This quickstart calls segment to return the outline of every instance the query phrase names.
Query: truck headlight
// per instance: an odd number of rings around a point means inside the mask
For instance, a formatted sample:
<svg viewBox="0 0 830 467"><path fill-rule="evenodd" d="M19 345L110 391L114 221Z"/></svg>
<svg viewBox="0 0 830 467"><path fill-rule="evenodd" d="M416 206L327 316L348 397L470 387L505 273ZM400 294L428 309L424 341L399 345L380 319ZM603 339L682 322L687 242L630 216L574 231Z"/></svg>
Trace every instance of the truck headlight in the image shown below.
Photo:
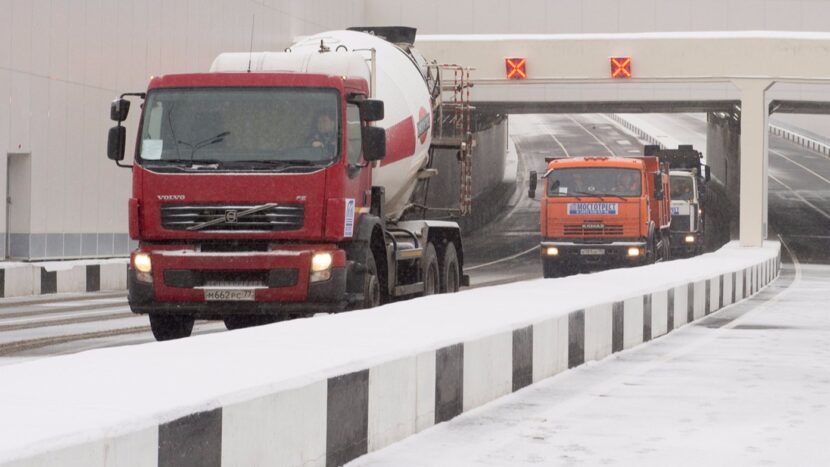
<svg viewBox="0 0 830 467"><path fill-rule="evenodd" d="M638 247L629 247L627 251L627 255L630 257L636 257L640 256L641 252L640 248Z"/></svg>
<svg viewBox="0 0 830 467"><path fill-rule="evenodd" d="M560 253L557 247L546 247L544 251L546 256L556 256Z"/></svg>
<svg viewBox="0 0 830 467"><path fill-rule="evenodd" d="M691 235L687 235L686 237L685 235L685 242L688 243L694 243L695 241L695 236Z"/></svg>
<svg viewBox="0 0 830 467"><path fill-rule="evenodd" d="M313 255L311 262L311 268L310 281L315 282L327 280L331 277L331 266L333 262L333 255L329 252L320 252Z"/></svg>
<svg viewBox="0 0 830 467"><path fill-rule="evenodd" d="M133 267L138 271L142 273L149 273L152 271L151 256L147 253L136 253L133 258Z"/></svg>

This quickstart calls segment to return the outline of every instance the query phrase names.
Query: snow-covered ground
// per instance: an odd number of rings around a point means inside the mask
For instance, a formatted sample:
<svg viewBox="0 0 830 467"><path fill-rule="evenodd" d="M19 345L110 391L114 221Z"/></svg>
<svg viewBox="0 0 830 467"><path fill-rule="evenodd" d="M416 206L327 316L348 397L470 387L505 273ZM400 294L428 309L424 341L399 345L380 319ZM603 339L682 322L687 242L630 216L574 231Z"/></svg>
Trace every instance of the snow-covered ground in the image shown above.
<svg viewBox="0 0 830 467"><path fill-rule="evenodd" d="M551 280L535 280L395 303L373 309L173 341L99 350L0 367L0 462L36 453L142 430L182 416L301 387L332 376L341 375L460 342L466 342L517 328L599 304L605 304L742 269L777 256L779 244L769 243L762 248L741 248L732 242L719 251L691 259Z"/></svg>
<svg viewBox="0 0 830 467"><path fill-rule="evenodd" d="M585 365L491 403L349 464L353 467L384 466L518 466L522 465L717 466L830 466L827 438L830 430L830 313L826 304L830 293L830 266L788 266L784 275L755 298L739 303L690 326L645 345L615 355L605 361Z"/></svg>

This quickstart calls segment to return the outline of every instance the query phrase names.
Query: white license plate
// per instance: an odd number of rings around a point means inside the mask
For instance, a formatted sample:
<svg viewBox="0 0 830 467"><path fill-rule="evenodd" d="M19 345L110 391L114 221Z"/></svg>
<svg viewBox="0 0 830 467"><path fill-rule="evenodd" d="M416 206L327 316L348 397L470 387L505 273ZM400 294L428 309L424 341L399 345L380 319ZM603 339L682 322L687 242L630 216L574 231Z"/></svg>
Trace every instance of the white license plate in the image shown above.
<svg viewBox="0 0 830 467"><path fill-rule="evenodd" d="M581 249L580 252L581 255L602 255L606 254L604 249L593 249L587 248L585 249Z"/></svg>
<svg viewBox="0 0 830 467"><path fill-rule="evenodd" d="M204 291L205 299L207 301L255 301L255 289L209 289Z"/></svg>

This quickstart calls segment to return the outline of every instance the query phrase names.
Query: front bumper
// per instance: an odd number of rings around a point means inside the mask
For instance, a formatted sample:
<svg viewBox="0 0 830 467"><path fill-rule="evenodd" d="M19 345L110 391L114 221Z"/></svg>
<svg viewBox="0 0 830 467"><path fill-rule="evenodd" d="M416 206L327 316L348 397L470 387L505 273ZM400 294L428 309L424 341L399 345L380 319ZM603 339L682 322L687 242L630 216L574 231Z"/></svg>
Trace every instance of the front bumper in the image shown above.
<svg viewBox="0 0 830 467"><path fill-rule="evenodd" d="M578 267L641 265L646 263L646 241L618 241L599 243L582 243L554 240L541 241L541 253L543 260ZM627 251L631 248L638 248L641 253L637 256L629 256ZM549 247L557 248L558 254L554 255L546 254Z"/></svg>
<svg viewBox="0 0 830 467"><path fill-rule="evenodd" d="M699 248L703 240L702 235L698 232L671 231L670 242L671 250L675 252L681 251L679 252L693 253ZM686 236L694 236L694 242L686 242Z"/></svg>
<svg viewBox="0 0 830 467"><path fill-rule="evenodd" d="M348 270L353 264L345 262L345 253L341 250L333 250L336 256L328 280L311 282L309 278L311 257L315 251L301 249L283 254L271 252L235 254L201 254L196 252L168 251L150 251L153 268L151 283L142 279L135 269L128 269L128 299L132 312L140 313L182 314L201 319L220 319L230 314L264 314L288 317L307 316L315 313L342 311L347 306L349 298L346 289ZM206 288L239 289L253 289L254 297L249 301L205 301ZM200 283L212 274L224 277L262 277L261 281L255 284L230 281L219 285Z"/></svg>

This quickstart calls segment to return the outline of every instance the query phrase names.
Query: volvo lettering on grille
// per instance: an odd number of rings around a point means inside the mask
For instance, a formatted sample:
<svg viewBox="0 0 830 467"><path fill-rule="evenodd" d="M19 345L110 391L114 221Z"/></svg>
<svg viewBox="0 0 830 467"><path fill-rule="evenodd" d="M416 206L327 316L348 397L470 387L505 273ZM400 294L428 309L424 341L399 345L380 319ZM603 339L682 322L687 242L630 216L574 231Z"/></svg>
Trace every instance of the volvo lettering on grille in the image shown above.
<svg viewBox="0 0 830 467"><path fill-rule="evenodd" d="M618 203L568 203L568 215L618 215Z"/></svg>

